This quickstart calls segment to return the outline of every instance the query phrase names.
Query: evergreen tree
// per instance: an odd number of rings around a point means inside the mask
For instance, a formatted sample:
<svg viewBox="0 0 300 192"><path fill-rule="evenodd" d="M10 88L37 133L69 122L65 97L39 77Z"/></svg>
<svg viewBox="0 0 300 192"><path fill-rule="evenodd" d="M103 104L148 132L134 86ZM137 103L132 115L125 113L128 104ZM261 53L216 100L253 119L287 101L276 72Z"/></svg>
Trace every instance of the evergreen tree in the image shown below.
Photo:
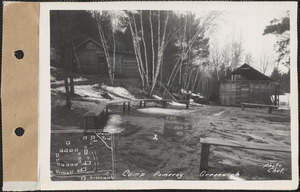
<svg viewBox="0 0 300 192"><path fill-rule="evenodd" d="M271 34L276 35L277 39L278 39L275 45L274 46L275 49L278 54L277 61L278 64L281 63L287 67L291 66L290 65L290 33L289 35L290 27L290 21L289 12L287 11L285 16L280 19L273 19L270 23L270 25L266 26L265 31L264 29L263 35Z"/></svg>

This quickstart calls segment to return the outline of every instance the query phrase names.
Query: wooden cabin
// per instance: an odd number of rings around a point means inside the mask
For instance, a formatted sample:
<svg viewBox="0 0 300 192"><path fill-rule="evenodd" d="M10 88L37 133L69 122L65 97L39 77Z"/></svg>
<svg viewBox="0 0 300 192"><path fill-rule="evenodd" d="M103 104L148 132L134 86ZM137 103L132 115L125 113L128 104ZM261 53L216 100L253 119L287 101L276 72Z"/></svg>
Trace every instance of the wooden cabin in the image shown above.
<svg viewBox="0 0 300 192"><path fill-rule="evenodd" d="M88 39L79 44L75 48L76 52L79 62L81 73L86 74L93 75L97 75L108 76L108 67L105 55L104 50L101 44L89 37ZM138 65L137 64L135 54L116 52L116 60L115 73L116 77L137 78L139 77ZM110 51L110 55L112 58L113 53Z"/></svg>
<svg viewBox="0 0 300 192"><path fill-rule="evenodd" d="M269 77L261 73L252 67L246 64L245 64L235 70L228 75L221 81L219 83L219 101L221 105L234 106L239 106L243 103L250 103L272 105L278 105L278 100L279 96L278 89L278 83L277 83Z"/></svg>

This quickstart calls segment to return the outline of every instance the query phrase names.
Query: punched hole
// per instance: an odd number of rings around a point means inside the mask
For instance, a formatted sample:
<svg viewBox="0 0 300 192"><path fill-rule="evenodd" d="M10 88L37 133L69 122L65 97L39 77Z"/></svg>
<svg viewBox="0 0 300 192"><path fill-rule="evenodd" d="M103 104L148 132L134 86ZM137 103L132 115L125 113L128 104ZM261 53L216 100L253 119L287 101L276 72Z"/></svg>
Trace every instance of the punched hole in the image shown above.
<svg viewBox="0 0 300 192"><path fill-rule="evenodd" d="M22 127L19 127L15 129L15 134L18 136L22 136L23 135L25 131Z"/></svg>
<svg viewBox="0 0 300 192"><path fill-rule="evenodd" d="M15 57L18 59L22 59L24 56L24 54L22 50L18 50L14 52Z"/></svg>

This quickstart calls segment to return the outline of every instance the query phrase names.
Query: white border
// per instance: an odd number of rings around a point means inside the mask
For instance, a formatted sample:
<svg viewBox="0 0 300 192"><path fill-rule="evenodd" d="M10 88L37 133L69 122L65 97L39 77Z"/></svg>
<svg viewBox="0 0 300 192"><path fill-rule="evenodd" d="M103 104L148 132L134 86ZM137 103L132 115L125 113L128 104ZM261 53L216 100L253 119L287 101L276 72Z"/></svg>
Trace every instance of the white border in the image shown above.
<svg viewBox="0 0 300 192"><path fill-rule="evenodd" d="M39 122L39 151L40 173L40 184L42 190L91 189L252 189L290 190L298 188L298 105L297 60L297 2L103 2L93 3L89 2L81 3L55 3L40 3L40 75ZM50 74L50 37L49 10L93 10L97 9L116 10L143 10L147 9L160 10L201 10L241 10L255 7L258 9L270 8L275 9L283 9L290 10L291 32L291 111L292 163L292 180L286 181L206 181L95 181L81 182L70 181L66 182L60 181L50 182L50 128L51 122Z"/></svg>
<svg viewBox="0 0 300 192"><path fill-rule="evenodd" d="M39 182L25 182L27 181L20 182L14 181L16 182L4 182L3 185L3 189L1 190L6 191L31 191L38 190L39 188Z"/></svg>

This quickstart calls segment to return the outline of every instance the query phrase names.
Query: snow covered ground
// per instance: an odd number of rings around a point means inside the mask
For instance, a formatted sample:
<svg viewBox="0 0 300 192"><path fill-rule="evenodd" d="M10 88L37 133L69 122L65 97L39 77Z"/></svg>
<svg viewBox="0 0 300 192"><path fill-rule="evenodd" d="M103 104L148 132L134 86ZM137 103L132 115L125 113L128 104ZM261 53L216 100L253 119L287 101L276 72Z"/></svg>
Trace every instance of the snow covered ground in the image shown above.
<svg viewBox="0 0 300 192"><path fill-rule="evenodd" d="M57 80L53 77L51 77L51 82L52 80L51 84L58 85L64 85L64 80ZM76 82L82 82L87 81L87 79L82 77L78 77L80 78L73 78L73 81Z"/></svg>
<svg viewBox="0 0 300 192"><path fill-rule="evenodd" d="M190 112L190 110L186 110L183 108L177 109L161 108L152 107L150 108L145 108L137 109L139 112L144 113L153 114L157 114L162 115L160 114L169 115L182 115L186 114ZM185 105L184 106L185 108Z"/></svg>
<svg viewBox="0 0 300 192"><path fill-rule="evenodd" d="M122 124L122 119L120 115L114 114L115 115L110 115L109 120L108 120L106 125L103 129L104 132L109 132L114 134L117 133L121 133L124 129L120 127L121 122Z"/></svg>
<svg viewBox="0 0 300 192"><path fill-rule="evenodd" d="M112 94L117 96L118 97L129 99L135 99L135 97L125 89L122 87L114 87L105 85L101 85L101 88L109 92L109 93L113 93Z"/></svg>

